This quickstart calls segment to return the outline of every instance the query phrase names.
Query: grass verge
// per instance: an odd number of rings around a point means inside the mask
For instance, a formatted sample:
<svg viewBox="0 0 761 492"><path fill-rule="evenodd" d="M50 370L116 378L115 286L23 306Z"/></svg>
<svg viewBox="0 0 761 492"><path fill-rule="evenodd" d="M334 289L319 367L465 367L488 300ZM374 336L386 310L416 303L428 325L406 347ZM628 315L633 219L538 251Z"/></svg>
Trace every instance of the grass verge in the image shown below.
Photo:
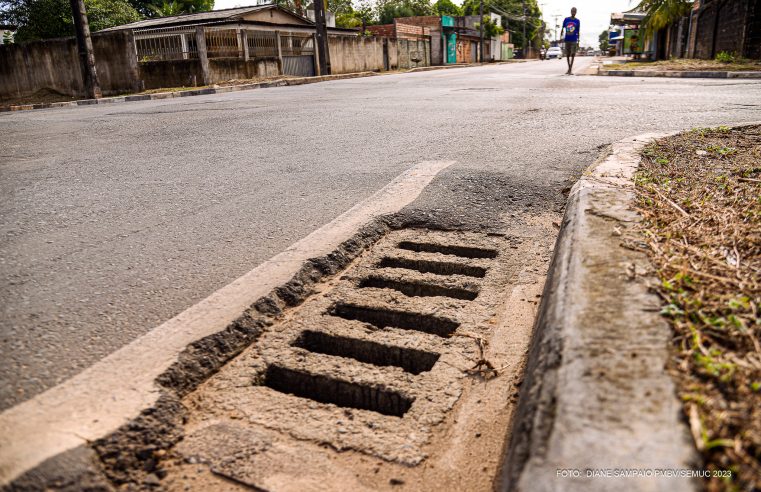
<svg viewBox="0 0 761 492"><path fill-rule="evenodd" d="M603 65L603 70L630 70L653 71L757 71L761 71L761 62L749 60L740 60L728 63L712 60L682 59L675 59L652 62L629 62L622 64Z"/></svg>
<svg viewBox="0 0 761 492"><path fill-rule="evenodd" d="M642 165L635 178L638 194L638 208L643 217L642 234L659 280L656 290L663 300L663 313L673 328L672 356L668 369L676 380L685 415L706 468L729 476L709 478L707 490L761 490L761 321L759 314L761 303L761 126L740 128L695 129L689 132L657 141L644 149Z"/></svg>

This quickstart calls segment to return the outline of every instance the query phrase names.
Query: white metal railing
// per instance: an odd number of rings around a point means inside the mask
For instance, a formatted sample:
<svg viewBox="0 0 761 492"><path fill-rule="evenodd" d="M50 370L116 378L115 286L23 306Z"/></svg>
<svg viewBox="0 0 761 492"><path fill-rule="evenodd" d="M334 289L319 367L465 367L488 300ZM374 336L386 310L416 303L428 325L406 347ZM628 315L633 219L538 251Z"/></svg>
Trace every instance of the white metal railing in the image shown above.
<svg viewBox="0 0 761 492"><path fill-rule="evenodd" d="M156 61L189 59L198 57L195 35L196 26L181 26L179 27L137 29L133 31L138 61Z"/></svg>
<svg viewBox="0 0 761 492"><path fill-rule="evenodd" d="M314 54L314 36L309 33L295 33L289 32L280 34L280 49L278 49L276 32L233 28L226 26L204 26L204 35L207 58L245 58L247 49L249 58L284 56L301 56ZM196 38L196 25L175 27L137 29L133 31L137 56L140 62L191 59L199 58Z"/></svg>

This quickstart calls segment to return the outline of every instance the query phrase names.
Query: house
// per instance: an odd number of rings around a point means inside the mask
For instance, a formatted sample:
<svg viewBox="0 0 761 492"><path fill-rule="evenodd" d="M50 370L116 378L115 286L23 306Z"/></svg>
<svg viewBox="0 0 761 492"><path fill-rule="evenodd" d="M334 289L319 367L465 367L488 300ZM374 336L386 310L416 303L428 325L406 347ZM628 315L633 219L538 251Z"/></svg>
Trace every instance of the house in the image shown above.
<svg viewBox="0 0 761 492"><path fill-rule="evenodd" d="M394 19L393 24L367 26L367 30L378 36L384 36L396 39L430 39L430 59L431 65L441 65L459 63L475 63L479 58L480 33L477 27L479 16L414 16ZM485 60L501 59L501 39L485 39ZM501 17L495 14L490 14L497 23L501 22Z"/></svg>
<svg viewBox="0 0 761 492"><path fill-rule="evenodd" d="M644 39L639 27L645 16L644 12L633 11L611 14L611 26L617 26L618 34L610 40L617 42L617 54L622 55L639 53L631 48L631 38L636 35L635 48L640 48L640 52L654 59L683 58L681 57L712 59L722 51L753 59L761 59L761 1L739 0L694 0L689 14L653 34L650 38Z"/></svg>
<svg viewBox="0 0 761 492"><path fill-rule="evenodd" d="M291 11L272 4L258 5L148 19L106 29L99 32L129 31L133 33L138 62L145 62L199 59L199 46L205 49L207 59L229 59L235 59L246 62L256 59L263 61L276 58L280 60L282 74L308 76L316 73L314 35L316 30L314 22ZM254 73L250 70L238 70L241 79L256 75L269 76L277 67L265 67L262 73ZM357 36L357 30L328 27L328 35ZM203 76L206 81L211 77Z"/></svg>

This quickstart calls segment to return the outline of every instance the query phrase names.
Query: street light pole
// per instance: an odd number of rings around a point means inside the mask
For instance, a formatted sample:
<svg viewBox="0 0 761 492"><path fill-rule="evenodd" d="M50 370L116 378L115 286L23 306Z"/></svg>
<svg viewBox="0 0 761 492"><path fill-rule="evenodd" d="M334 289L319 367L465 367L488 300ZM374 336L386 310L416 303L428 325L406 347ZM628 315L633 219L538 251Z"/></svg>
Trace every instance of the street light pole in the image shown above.
<svg viewBox="0 0 761 492"><path fill-rule="evenodd" d="M484 61L484 29L483 22L484 24L483 4L483 0L480 0L479 9L479 16L480 20L479 24L480 36L480 62L483 63Z"/></svg>
<svg viewBox="0 0 761 492"><path fill-rule="evenodd" d="M85 91L87 97L93 99L102 97L96 70L94 53L85 6L83 0L70 0L76 33L76 38L80 63Z"/></svg>

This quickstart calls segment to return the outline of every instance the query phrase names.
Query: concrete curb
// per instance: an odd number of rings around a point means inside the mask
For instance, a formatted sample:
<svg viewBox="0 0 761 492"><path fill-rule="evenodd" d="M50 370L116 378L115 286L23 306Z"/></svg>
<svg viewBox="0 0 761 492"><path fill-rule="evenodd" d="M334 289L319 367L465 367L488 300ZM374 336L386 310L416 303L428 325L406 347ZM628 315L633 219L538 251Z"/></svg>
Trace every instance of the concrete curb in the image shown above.
<svg viewBox="0 0 761 492"><path fill-rule="evenodd" d="M572 189L539 312L509 446L502 470L502 489L516 491L574 491L645 490L649 491L698 490L701 484L693 477L656 475L658 470L695 470L700 463L681 410L673 382L665 370L672 330L659 314L661 301L647 290L648 279L641 275L650 269L646 254L622 247L622 240L640 219L631 206L635 193L632 177L639 166L641 149L656 137L668 136L649 134L614 143L610 155L592 166ZM616 470L643 471L632 476L614 475Z"/></svg>
<svg viewBox="0 0 761 492"><path fill-rule="evenodd" d="M264 88L301 85L327 81L366 77L380 75L376 72L358 72L356 73L283 79L257 83L177 91L99 98L101 99L88 99L64 102L32 104L0 107L0 112L40 109L65 108L98 104L108 104L139 101L168 99L173 98L226 93Z"/></svg>
<svg viewBox="0 0 761 492"><path fill-rule="evenodd" d="M717 78L722 79L726 78L733 79L761 79L761 71L756 72L750 71L743 72L721 71L655 71L633 70L604 70L600 69L597 75L606 76L633 77L655 77L678 78Z"/></svg>
<svg viewBox="0 0 761 492"><path fill-rule="evenodd" d="M309 77L289 78L257 83L166 92L147 94L140 94L60 102L5 106L0 106L0 112L10 112L41 109L66 108L99 104L111 104L138 101L157 100L204 95L217 94L265 88L302 85L335 80L339 80L405 73L413 73L427 71L460 68L465 68L484 65L520 63L518 61L501 62L423 67L415 68L402 72L365 72Z"/></svg>

